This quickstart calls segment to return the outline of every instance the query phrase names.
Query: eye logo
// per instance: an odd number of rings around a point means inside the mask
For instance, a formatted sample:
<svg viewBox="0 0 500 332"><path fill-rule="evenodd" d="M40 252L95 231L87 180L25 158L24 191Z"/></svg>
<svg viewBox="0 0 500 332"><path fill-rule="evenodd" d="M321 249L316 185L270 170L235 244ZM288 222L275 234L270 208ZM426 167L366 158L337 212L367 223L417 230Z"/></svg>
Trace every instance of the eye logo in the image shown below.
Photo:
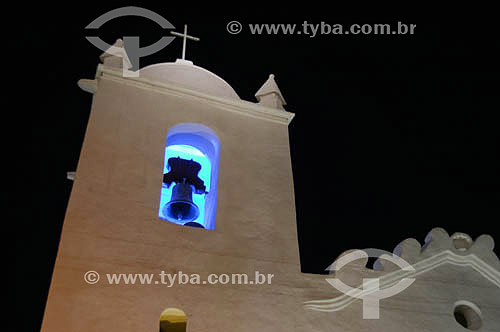
<svg viewBox="0 0 500 332"><path fill-rule="evenodd" d="M124 76L135 77L139 76L138 70L139 68L139 58L158 52L172 42L175 37L163 37L155 43L145 47L139 47L139 36L124 36L123 41L126 54L124 54L120 48L108 44L98 37L93 36L85 38L95 46L103 51L113 55L123 57L123 70ZM170 22L158 14L150 10L138 7L130 6L112 10L100 16L90 23L85 29L97 29L107 22L115 18L126 16L138 16L147 18L157 23L164 29L171 29L175 28ZM131 68L127 68L128 66L127 61L130 61Z"/></svg>
<svg viewBox="0 0 500 332"><path fill-rule="evenodd" d="M416 280L412 278L397 278L389 283L390 287L380 289L380 285L379 278L364 278L362 288L353 288L347 285L337 278L327 278L326 281L332 286L344 294L351 297L363 300L363 319L379 319L379 304L380 300L396 295L410 286ZM400 257L383 250L370 248L370 249L359 250L353 251L337 259L327 270L334 271L338 271L347 264L360 259L369 257L374 258L384 259L389 261L401 268L403 274L410 273L416 270L410 264ZM310 309L321 311L332 311L321 306L309 306ZM341 306L337 310L344 308L348 304Z"/></svg>

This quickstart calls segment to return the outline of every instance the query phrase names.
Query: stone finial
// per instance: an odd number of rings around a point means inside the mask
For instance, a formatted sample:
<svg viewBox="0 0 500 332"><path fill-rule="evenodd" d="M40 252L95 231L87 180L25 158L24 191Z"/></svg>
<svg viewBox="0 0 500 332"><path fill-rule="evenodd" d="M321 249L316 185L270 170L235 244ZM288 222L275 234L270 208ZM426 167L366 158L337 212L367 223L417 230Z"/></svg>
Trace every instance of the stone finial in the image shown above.
<svg viewBox="0 0 500 332"><path fill-rule="evenodd" d="M286 103L274 79L274 75L271 73L268 79L256 93L255 95L257 99L259 104L269 107L284 110L283 106L287 104Z"/></svg>
<svg viewBox="0 0 500 332"><path fill-rule="evenodd" d="M125 69L130 69L132 66L125 49L122 39L117 39L114 45L110 47L107 51L100 55L100 59L104 65L117 68L124 68L125 63Z"/></svg>

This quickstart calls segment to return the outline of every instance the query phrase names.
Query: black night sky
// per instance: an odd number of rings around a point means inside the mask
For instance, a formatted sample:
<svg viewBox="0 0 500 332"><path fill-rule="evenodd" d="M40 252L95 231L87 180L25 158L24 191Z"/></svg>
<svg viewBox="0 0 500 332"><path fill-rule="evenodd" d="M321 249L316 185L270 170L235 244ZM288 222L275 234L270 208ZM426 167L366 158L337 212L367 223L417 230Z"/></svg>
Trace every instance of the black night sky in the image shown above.
<svg viewBox="0 0 500 332"><path fill-rule="evenodd" d="M444 227L449 233L466 232L474 238L486 232L500 241L497 223L500 219L499 94L499 50L498 27L485 19L473 23L428 21L395 16L391 18L363 17L341 12L287 15L283 12L266 17L242 12L215 15L158 5L145 7L167 18L179 31L188 23L190 34L201 38L200 42L187 42L187 59L227 80L243 100L255 101L254 95L272 72L287 102L286 109L297 114L289 128L295 187L298 230L302 272L321 273L342 251L353 248L378 248L390 251L402 240L413 237L422 242L432 227ZM87 41L84 27L97 17L120 6L103 5L90 8L67 8L73 15L39 14L37 20L24 24L18 50L29 64L37 54L37 72L33 82L33 96L26 101L32 129L24 162L30 182L30 202L19 222L22 232L18 239L16 277L19 311L28 312L16 330L39 331L72 182L66 179L66 172L76 169L93 97L76 86L80 78L93 78L101 52ZM283 35L251 35L248 23L287 23L301 25L305 21L311 23L350 24L396 23L416 24L415 35ZM107 23L96 34L109 43L126 35L140 37L144 47L169 34L154 22L138 17L121 17ZM173 61L181 55L182 41L178 38L160 52L141 59L140 66ZM235 36L226 32L226 25L233 20L241 22L244 30ZM17 190L21 193L26 184L19 182Z"/></svg>

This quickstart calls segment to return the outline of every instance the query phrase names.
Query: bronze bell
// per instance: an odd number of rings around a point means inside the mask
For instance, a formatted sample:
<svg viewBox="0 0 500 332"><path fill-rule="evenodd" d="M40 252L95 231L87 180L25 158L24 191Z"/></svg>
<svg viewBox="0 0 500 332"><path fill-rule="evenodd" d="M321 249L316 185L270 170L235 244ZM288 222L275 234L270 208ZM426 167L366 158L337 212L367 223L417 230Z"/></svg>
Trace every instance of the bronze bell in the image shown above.
<svg viewBox="0 0 500 332"><path fill-rule="evenodd" d="M200 213L199 209L197 205L193 203L192 196L193 188L191 184L185 183L176 183L172 190L172 197L170 201L164 206L163 210L163 214L169 221L178 222L182 222L187 223L197 219Z"/></svg>

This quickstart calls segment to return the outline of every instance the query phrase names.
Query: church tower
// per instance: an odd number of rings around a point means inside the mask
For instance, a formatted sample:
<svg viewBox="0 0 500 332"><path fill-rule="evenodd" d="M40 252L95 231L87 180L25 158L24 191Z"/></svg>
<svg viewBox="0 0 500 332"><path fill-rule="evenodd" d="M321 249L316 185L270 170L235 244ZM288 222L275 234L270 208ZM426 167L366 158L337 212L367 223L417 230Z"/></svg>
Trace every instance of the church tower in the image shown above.
<svg viewBox="0 0 500 332"><path fill-rule="evenodd" d="M139 77L122 77L121 59L105 53L94 80L81 80L77 83L84 90L94 94L91 113L67 211L42 328L43 332L72 331L158 331L160 316L166 308L177 308L187 315L189 331L291 331L294 322L287 317L302 304L290 298L295 296L292 277L300 273L288 126L294 115L283 108L285 102L272 74L256 95L257 103L241 100L231 86L218 76L186 60L152 65L141 69ZM109 284L110 274L155 275L150 284ZM200 283L185 283L179 279L172 286L166 274L179 278L179 273L200 276ZM229 279L212 284L208 282L209 275L228 275ZM248 284L232 284L233 275L248 276Z"/></svg>
<svg viewBox="0 0 500 332"><path fill-rule="evenodd" d="M464 233L450 235L441 228L432 229L422 245L415 239L405 239L388 255L379 255L374 267L367 267L367 251L350 250L343 253L331 267L330 276L302 274L300 270L288 128L294 115L284 109L285 101L272 74L256 93L257 103L241 100L231 86L218 76L184 59L144 67L137 76L123 77L122 59L105 53L94 80L79 80L80 88L93 94L92 109L65 219L41 332L95 331L118 332L130 331L167 332L187 331L224 332L262 331L275 332L333 331L337 332L462 331L473 330L496 332L500 330L500 261L493 251L493 237L483 235L474 240Z"/></svg>

